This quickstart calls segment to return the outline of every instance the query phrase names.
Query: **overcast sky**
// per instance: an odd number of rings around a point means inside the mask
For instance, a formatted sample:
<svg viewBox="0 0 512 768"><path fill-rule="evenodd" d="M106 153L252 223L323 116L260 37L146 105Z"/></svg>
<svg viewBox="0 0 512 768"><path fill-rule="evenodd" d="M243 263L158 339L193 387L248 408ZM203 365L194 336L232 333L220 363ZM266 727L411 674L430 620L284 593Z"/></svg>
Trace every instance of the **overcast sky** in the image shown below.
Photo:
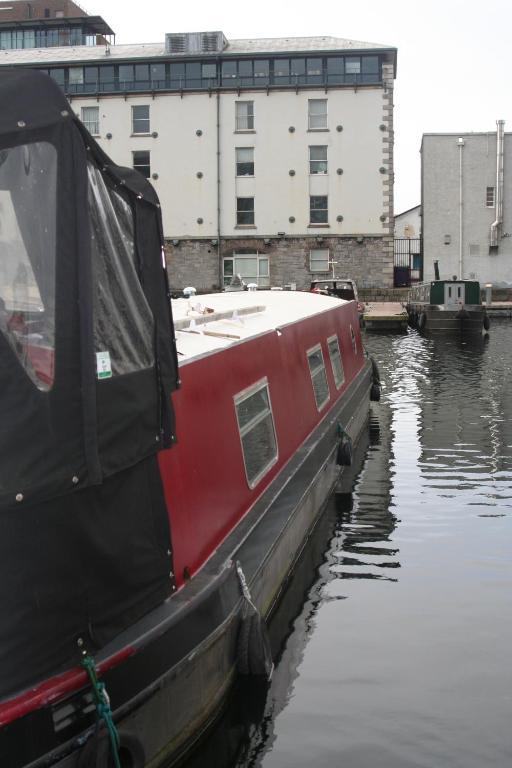
<svg viewBox="0 0 512 768"><path fill-rule="evenodd" d="M91 14L102 15L115 32L117 43L148 42L163 41L165 32L220 30L229 38L243 38L326 35L390 45L398 48L398 69L395 87L395 212L398 213L420 203L420 162L419 151L422 133L430 132L496 131L496 119L505 119L505 130L512 131L512 0L425 0L421 3L414 0L297 0L293 2L263 0L253 3L229 0L178 2L170 0L148 0L132 4L122 0L82 0L81 5Z"/></svg>

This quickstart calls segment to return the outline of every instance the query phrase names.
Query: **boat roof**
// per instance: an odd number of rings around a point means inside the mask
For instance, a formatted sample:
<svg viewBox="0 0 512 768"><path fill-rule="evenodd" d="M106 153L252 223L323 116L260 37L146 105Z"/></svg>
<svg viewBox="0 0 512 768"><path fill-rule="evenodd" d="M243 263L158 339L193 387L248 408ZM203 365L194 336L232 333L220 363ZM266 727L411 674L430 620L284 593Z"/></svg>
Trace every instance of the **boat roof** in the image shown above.
<svg viewBox="0 0 512 768"><path fill-rule="evenodd" d="M323 313L348 302L338 298L300 291L267 290L215 293L171 300L177 343L179 365L183 365L199 358L266 333L274 331L312 316Z"/></svg>

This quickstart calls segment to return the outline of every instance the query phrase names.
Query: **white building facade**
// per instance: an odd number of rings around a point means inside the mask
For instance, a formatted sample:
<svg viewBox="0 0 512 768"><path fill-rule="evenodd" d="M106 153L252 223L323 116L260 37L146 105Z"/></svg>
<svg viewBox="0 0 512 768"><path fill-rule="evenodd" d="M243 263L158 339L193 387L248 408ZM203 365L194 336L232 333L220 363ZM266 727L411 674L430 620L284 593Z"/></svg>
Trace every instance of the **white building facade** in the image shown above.
<svg viewBox="0 0 512 768"><path fill-rule="evenodd" d="M479 280L481 284L490 283L498 287L512 287L512 134L505 133L503 121L497 121L497 131L486 133L429 134L423 136L421 151L422 163L422 229L425 279L431 279L434 274L433 262L438 259L441 278L454 276Z"/></svg>
<svg viewBox="0 0 512 768"><path fill-rule="evenodd" d="M162 44L110 46L106 45L0 51L0 66L30 66L44 69L61 85L73 107L106 152L120 165L136 167L153 182L161 201L171 281L176 290L190 284L207 291L228 284L233 274L240 273L245 281L268 285L307 287L312 279L330 274L349 276L366 286L393 285L393 87L397 50L385 46L330 38L315 38L227 41L222 32L167 35Z"/></svg>

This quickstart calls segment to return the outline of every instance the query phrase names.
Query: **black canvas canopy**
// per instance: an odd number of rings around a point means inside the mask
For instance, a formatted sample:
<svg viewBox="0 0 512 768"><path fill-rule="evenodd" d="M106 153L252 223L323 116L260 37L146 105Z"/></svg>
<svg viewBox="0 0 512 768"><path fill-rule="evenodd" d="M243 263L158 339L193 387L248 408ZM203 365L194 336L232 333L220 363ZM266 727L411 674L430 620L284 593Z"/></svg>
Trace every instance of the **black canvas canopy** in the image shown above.
<svg viewBox="0 0 512 768"><path fill-rule="evenodd" d="M174 423L170 395L177 385L177 367L158 198L150 184L136 171L114 165L79 122L57 85L39 71L0 70L0 563L0 696L69 661L76 636L85 634L96 647L169 593L170 547L167 518L156 458L157 451L173 443Z"/></svg>

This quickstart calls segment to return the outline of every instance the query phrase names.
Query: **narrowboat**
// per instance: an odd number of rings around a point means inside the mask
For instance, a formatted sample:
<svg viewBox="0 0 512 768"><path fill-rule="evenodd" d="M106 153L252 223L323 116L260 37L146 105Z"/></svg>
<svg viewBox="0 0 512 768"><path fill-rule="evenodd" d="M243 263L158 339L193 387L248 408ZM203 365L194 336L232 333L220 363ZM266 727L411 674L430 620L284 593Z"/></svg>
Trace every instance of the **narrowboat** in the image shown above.
<svg viewBox="0 0 512 768"><path fill-rule="evenodd" d="M481 334L483 330L488 330L490 326L489 319L481 300L480 285L478 281L458 279L455 275L451 280L436 279L432 281L415 285L410 289L406 306L409 318L409 324L421 331L432 334L443 333Z"/></svg>
<svg viewBox="0 0 512 768"><path fill-rule="evenodd" d="M42 73L21 70L0 73L0 704L0 764L9 768L154 767L179 760L214 718L237 675L268 677L273 667L265 625L331 492L349 470L354 450L368 420L370 398L379 396L378 372L362 347L356 302L301 292L245 291L170 300L159 201L151 185L138 172L115 165L88 134L54 82Z"/></svg>

